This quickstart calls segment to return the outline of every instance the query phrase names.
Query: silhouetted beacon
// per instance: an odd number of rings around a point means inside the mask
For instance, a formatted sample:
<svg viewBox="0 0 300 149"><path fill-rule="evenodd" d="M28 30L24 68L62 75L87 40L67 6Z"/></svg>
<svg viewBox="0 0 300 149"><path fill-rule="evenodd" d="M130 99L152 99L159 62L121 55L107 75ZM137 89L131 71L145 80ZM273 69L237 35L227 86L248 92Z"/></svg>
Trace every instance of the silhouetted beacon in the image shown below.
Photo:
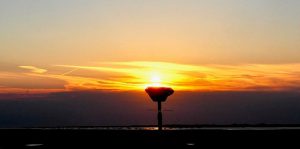
<svg viewBox="0 0 300 149"><path fill-rule="evenodd" d="M171 88L167 87L147 87L145 90L153 101L156 102L157 102L158 106L158 112L157 116L158 122L158 130L162 130L162 119L161 102L162 102L166 101L168 96L172 95L174 92L175 91Z"/></svg>

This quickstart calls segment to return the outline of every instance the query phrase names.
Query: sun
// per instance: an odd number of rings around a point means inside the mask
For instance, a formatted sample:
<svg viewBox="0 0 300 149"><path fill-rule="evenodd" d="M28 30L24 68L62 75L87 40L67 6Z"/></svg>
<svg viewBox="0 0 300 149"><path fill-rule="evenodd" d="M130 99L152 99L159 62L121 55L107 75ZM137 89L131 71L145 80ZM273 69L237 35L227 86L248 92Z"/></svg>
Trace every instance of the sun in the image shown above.
<svg viewBox="0 0 300 149"><path fill-rule="evenodd" d="M161 77L159 75L155 74L156 75L152 75L150 81L151 82L151 86L157 86L155 87L161 86Z"/></svg>
<svg viewBox="0 0 300 149"><path fill-rule="evenodd" d="M145 89L149 87L161 87L165 85L163 82L163 79L161 78L165 78L161 72L153 71L152 72L148 72L147 74L147 78L144 78L146 82L145 83L144 85L143 85Z"/></svg>

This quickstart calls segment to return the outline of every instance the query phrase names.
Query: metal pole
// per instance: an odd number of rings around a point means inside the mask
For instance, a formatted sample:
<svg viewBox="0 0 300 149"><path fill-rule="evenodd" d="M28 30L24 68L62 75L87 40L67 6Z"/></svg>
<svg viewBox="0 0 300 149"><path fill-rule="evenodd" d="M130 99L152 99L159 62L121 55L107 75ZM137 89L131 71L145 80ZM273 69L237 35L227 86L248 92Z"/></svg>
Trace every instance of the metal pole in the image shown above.
<svg viewBox="0 0 300 149"><path fill-rule="evenodd" d="M162 116L161 107L161 103L162 102L158 101L158 113L157 117L158 121L158 130L160 130L161 132L162 128Z"/></svg>

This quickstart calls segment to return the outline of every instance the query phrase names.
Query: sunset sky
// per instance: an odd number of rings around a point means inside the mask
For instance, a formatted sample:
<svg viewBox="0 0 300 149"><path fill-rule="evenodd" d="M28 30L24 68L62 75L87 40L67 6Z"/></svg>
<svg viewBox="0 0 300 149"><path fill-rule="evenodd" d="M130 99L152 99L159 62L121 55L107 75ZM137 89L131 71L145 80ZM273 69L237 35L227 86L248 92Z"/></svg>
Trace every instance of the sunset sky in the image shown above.
<svg viewBox="0 0 300 149"><path fill-rule="evenodd" d="M152 85L170 86L177 92L189 92L193 94L207 92L294 92L299 93L300 85L300 1L295 0L156 0L35 0L0 0L0 101L14 97L19 98L21 94L37 94L86 91L98 91L113 94L112 92L144 92L145 87Z"/></svg>

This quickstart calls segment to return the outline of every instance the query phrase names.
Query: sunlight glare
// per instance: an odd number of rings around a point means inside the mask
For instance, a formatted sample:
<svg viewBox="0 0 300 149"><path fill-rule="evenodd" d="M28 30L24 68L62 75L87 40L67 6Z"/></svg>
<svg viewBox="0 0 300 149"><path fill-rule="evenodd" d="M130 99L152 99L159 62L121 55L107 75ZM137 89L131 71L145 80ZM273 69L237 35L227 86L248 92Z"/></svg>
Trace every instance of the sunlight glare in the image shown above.
<svg viewBox="0 0 300 149"><path fill-rule="evenodd" d="M152 86L157 86L155 87L161 86L161 79L159 75L152 75L151 80L150 80L152 84Z"/></svg>

